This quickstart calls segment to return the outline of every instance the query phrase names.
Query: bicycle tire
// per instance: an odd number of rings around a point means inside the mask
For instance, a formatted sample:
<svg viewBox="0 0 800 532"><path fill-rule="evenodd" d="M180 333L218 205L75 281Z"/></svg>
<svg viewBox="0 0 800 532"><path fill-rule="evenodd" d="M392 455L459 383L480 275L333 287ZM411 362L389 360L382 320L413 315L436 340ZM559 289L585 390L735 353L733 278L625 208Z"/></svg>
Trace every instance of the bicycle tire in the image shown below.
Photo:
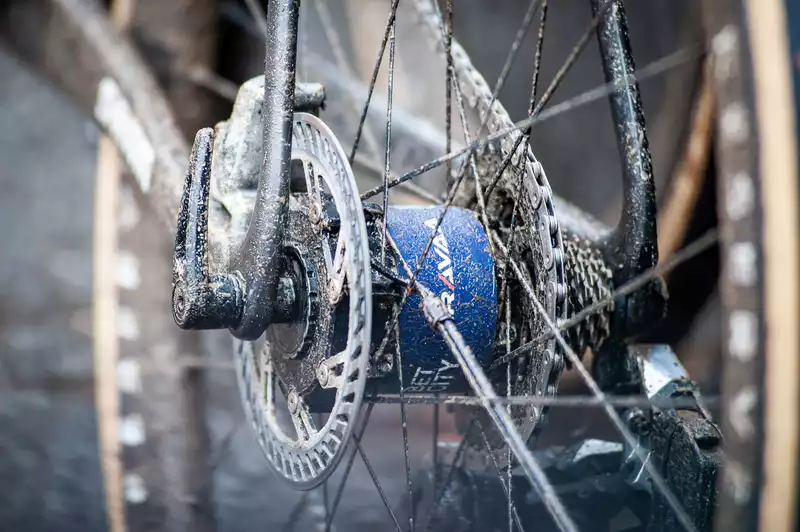
<svg viewBox="0 0 800 532"><path fill-rule="evenodd" d="M795 531L797 499L797 450L798 352L798 254L797 121L798 99L792 86L797 80L791 57L790 39L795 44L800 26L791 24L786 12L797 9L782 0L759 1L731 2L708 14L714 29L716 70L715 79L718 95L718 158L721 164L720 209L723 219L723 261L725 268L722 293L728 331L725 335L729 357L725 362L723 392L726 415L722 422L727 437L726 458L721 486L722 499L717 530L731 530L742 525L763 531ZM758 250L755 264L743 265L737 255L749 242ZM754 388L761 391L759 404L743 409L742 394ZM741 419L752 415L753 430L742 429ZM751 217L739 216L749 201L755 214ZM743 141L750 141L747 154L736 151ZM743 322L758 319L756 329ZM745 23L735 24L738 16ZM747 182L752 175L752 188Z"/></svg>

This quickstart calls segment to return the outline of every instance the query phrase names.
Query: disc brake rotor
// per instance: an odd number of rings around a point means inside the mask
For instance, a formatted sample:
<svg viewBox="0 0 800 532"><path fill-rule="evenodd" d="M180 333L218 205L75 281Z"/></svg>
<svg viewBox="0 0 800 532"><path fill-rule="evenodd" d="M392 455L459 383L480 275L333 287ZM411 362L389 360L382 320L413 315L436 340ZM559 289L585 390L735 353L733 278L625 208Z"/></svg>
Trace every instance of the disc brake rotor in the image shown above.
<svg viewBox="0 0 800 532"><path fill-rule="evenodd" d="M287 301L284 319L272 324L258 342L234 340L234 357L241 396L260 445L271 467L297 489L310 489L322 483L336 468L360 410L367 374L372 323L372 287L366 224L355 179L341 145L322 120L310 114L295 113L293 122L292 159L299 170L293 176L293 185L306 192L290 196L287 236L284 242L284 271L278 294ZM236 228L246 228L253 197L247 178L259 160L254 157L220 157L214 159L220 165L212 179L218 202L217 219L225 222L215 239L212 232L212 250L217 250L217 262L225 263L227 249L235 249L242 239ZM218 125L217 153L242 153L243 148L258 153L258 146L243 144L236 131L246 132L258 116L261 80L251 80L242 87L231 119ZM336 227L326 226L320 216L326 205L335 211ZM313 411L326 412L327 420L313 415ZM333 342L333 329L344 342Z"/></svg>

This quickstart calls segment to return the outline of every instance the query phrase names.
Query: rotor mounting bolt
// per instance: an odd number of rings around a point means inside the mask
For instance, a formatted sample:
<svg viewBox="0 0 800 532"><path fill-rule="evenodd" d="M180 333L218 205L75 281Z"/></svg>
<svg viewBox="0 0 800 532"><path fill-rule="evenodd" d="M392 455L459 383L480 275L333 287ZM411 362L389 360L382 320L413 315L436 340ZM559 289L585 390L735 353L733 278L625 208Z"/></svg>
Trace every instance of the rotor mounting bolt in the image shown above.
<svg viewBox="0 0 800 532"><path fill-rule="evenodd" d="M293 390L288 393L287 399L287 406L290 412L290 413L294 414L297 410L299 405L299 397L296 391Z"/></svg>
<svg viewBox="0 0 800 532"><path fill-rule="evenodd" d="M329 288L328 297L329 303L332 305L337 305L341 300L343 293L343 287L337 286L339 285L334 286L332 282L332 286Z"/></svg>
<svg viewBox="0 0 800 532"><path fill-rule="evenodd" d="M330 370L328 366L323 363L318 366L317 371L317 378L321 386L326 387L330 379Z"/></svg>

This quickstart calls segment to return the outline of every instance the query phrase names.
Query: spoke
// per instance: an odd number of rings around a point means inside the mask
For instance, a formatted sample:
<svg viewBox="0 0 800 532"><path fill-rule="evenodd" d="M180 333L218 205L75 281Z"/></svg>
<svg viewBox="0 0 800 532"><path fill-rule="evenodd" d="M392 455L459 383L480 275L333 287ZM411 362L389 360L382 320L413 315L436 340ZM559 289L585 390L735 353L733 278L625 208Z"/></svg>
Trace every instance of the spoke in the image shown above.
<svg viewBox="0 0 800 532"><path fill-rule="evenodd" d="M542 11L539 28L537 36L537 41L534 58L534 64L531 87L531 93L529 101L528 116L534 116L536 108L536 98L540 71L548 5L548 1L544 0L542 6ZM497 175L498 176L493 178L486 190L486 198L490 198L493 191L500 176L505 170L506 164L504 160ZM517 145L521 144L527 148L531 132L529 127L524 132L522 140L513 147L510 154L516 153ZM521 190L521 183L519 184L516 190ZM524 164L521 168L524 169Z"/></svg>
<svg viewBox="0 0 800 532"><path fill-rule="evenodd" d="M510 304L507 297L509 292L508 287L508 265L505 265L503 272L503 277L501 283L500 291L501 299L499 303L499 309L501 310L505 308ZM517 198L515 198L511 216L509 240L507 245L508 249L513 249L514 237L516 233L515 229L516 227L518 216L519 202ZM521 189L523 185L523 181L525 174L525 167L523 164L518 171L518 178L516 186L517 190ZM508 352L505 356L509 356Z"/></svg>
<svg viewBox="0 0 800 532"><path fill-rule="evenodd" d="M294 532L296 525L307 505L310 492L306 491L301 494L300 498L291 509L287 518L282 528L282 532Z"/></svg>
<svg viewBox="0 0 800 532"><path fill-rule="evenodd" d="M516 123L512 126L501 130L474 141L469 145L461 149L450 152L418 167L390 181L389 186L391 188L428 172L458 158L480 149L513 133L536 125L604 98L619 88L620 81L603 84L565 101L541 111L535 116L531 116ZM702 56L702 49L697 46L689 46L662 58L639 70L636 75L631 75L626 79L626 83L637 83L655 77L696 59ZM382 186L368 190L361 194L361 199L366 200L382 192Z"/></svg>
<svg viewBox="0 0 800 532"><path fill-rule="evenodd" d="M322 23L322 27L334 55L335 62L344 74L352 79L358 79L346 56L343 46L339 37L338 31L333 23L331 15L327 5L327 0L314 0L314 6ZM378 152L378 144L375 136L371 129L367 126L364 135L372 156L376 156ZM359 104L353 99L348 99L351 103L355 112L361 111ZM352 166L353 161L351 156L350 163Z"/></svg>
<svg viewBox="0 0 800 532"><path fill-rule="evenodd" d="M432 447L432 456L434 493L438 485L438 443L440 424L439 416L440 414L440 403L437 401L433 406L433 424ZM433 396L438 399L438 395Z"/></svg>
<svg viewBox="0 0 800 532"><path fill-rule="evenodd" d="M503 67L492 91L492 98L488 106L489 110L494 104L505 83L518 51L530 27L532 20L541 0L531 0L521 25L505 59ZM445 41L445 49L447 54L448 64L448 73L451 77L447 79L449 87L453 81L452 77L457 75L452 64L452 52L447 51L452 45L452 6L448 4L449 11L447 15L448 19L446 23L443 19L437 2L434 0L433 3L434 10L439 17L441 30ZM487 115L482 117L481 124L476 134L480 135L483 131L488 122L488 112ZM447 0L451 4L453 0Z"/></svg>
<svg viewBox="0 0 800 532"><path fill-rule="evenodd" d="M353 448L346 464L342 479L335 493L328 517L325 524L325 531L329 532L337 510L353 465L357 454L357 449ZM370 403L367 407L359 430L354 430L351 434L351 439L356 440L356 433L359 441L363 437L375 403Z"/></svg>
<svg viewBox="0 0 800 532"><path fill-rule="evenodd" d="M469 163L473 176L479 207L479 213L487 235L491 229L486 211L483 193L481 187L479 173L477 167L477 161L475 152L471 152L469 159ZM456 97L465 140L467 144L471 144L471 137L464 104L463 97L458 81L458 76L454 71L452 81ZM490 249L494 257L494 248L489 238Z"/></svg>
<svg viewBox="0 0 800 532"><path fill-rule="evenodd" d="M404 449L404 460L409 509L409 530L415 531L414 505L411 475L406 409L406 404L402 401L405 391L404 387L403 364L401 350L398 349L396 356L397 371L399 384L399 396L401 399L400 407L402 432ZM399 330L395 327L395 334L399 338ZM399 313L397 307L394 312Z"/></svg>
<svg viewBox="0 0 800 532"><path fill-rule="evenodd" d="M458 362L472 389L511 449L527 477L545 505L554 522L564 532L577 532L577 528L558 495L536 459L526 445L513 423L512 419L507 410L497 403L498 396L476 357L458 330L451 316L441 300L420 283L415 281L410 268L400 253L393 239L389 236L389 241L407 273L412 281L412 285L422 298L427 321L440 333L452 354Z"/></svg>
<svg viewBox="0 0 800 532"><path fill-rule="evenodd" d="M430 250L431 245L447 211L454 201L456 193L463 180L465 173L465 165L462 165L456 180L450 188L443 207L422 254L410 279L409 283L412 287ZM377 352L378 358L382 355L388 344L389 332L397 325L399 318L399 309L403 307L410 292L406 289L401 297L400 303L387 325L386 332ZM360 198L363 202L385 189L383 186L372 189L362 194ZM434 0L433 4L440 20L440 27L445 38L447 41L447 33L444 22L439 11L438 3ZM406 177L402 176L391 181L385 188L390 188L410 179L415 176ZM493 101L503 84L502 79L499 79L496 85L496 91L493 95ZM470 152L470 157L474 152L479 144L471 143L472 149L464 150ZM459 95L459 88L457 83L451 83ZM442 162L438 164L443 164L453 158L445 160L441 158L436 160ZM454 76L455 72L453 68L449 68L448 73ZM452 55L450 54L448 58L452 64ZM488 230L488 224L484 219L484 224ZM488 117L488 113L484 118L484 122ZM466 120L464 120L465 130L466 132Z"/></svg>
<svg viewBox="0 0 800 532"><path fill-rule="evenodd" d="M412 181L406 181L401 185L404 191L414 195L420 199L422 199L431 204L437 204L441 203L441 198ZM353 163L373 172L377 175L382 175L384 168L376 161L359 152L355 156ZM390 177L390 183L398 177L393 172Z"/></svg>
<svg viewBox="0 0 800 532"><path fill-rule="evenodd" d="M266 16L263 8L258 0L245 0L247 8L255 22L263 39L268 38L268 28Z"/></svg>
<svg viewBox="0 0 800 532"><path fill-rule="evenodd" d="M513 523L516 522L520 532L523 532L523 528L521 525L517 511L513 503L512 496L512 469L511 465L512 461L512 455L510 447L506 446L507 455L506 459L508 464L506 473L507 473L506 479L507 491L506 495L508 502L507 512L508 514L508 526L509 532L512 532L513 528ZM497 465L492 454L492 460L496 468Z"/></svg>
<svg viewBox="0 0 800 532"><path fill-rule="evenodd" d="M491 107L505 82L522 43L530 28L534 15L541 4L543 11L542 20L544 20L547 4L547 0L531 0L523 19L522 25L518 30L515 38L508 53L504 64L493 91L493 100L489 107ZM479 130L478 134L482 133Z"/></svg>
<svg viewBox="0 0 800 532"><path fill-rule="evenodd" d="M390 35L394 33L394 29L397 9L400 0L393 0L383 36L374 68L372 74L365 103L361 112L360 118L352 150L349 158L351 165L353 164L362 134L364 130L369 108L384 54Z"/></svg>
<svg viewBox="0 0 800 532"><path fill-rule="evenodd" d="M548 0L543 0L542 10L537 38L534 60L534 66L531 95L529 102L529 115L534 113L536 96L538 85L542 54L548 6Z"/></svg>
<svg viewBox="0 0 800 532"><path fill-rule="evenodd" d="M383 202L383 234L381 244L381 262L385 264L385 259L387 226L389 217L389 189L388 184L391 171L391 132L394 82L396 38L396 30L394 20L390 29L390 38L387 101L385 141L385 166L383 176L383 185L384 189Z"/></svg>
<svg viewBox="0 0 800 532"><path fill-rule="evenodd" d="M673 254L669 259L646 271L622 286L607 297L583 309L561 323L555 332L551 331L542 335L519 347L513 351L493 361L490 370L498 367L512 359L528 354L532 349L544 341L582 323L589 317L604 310L620 296L628 295L645 286L654 279L665 275L680 265L696 257L709 249L718 242L719 236L717 229L711 229L681 250Z"/></svg>
<svg viewBox="0 0 800 532"><path fill-rule="evenodd" d="M556 74L540 100L529 114L535 118L548 103L567 75L582 54L595 31L604 18L607 10L618 0L607 0L598 10L590 25L573 48L565 62ZM521 144L530 134L531 126L528 126L516 140L514 145L503 161L487 189L487 198L491 195Z"/></svg>
<svg viewBox="0 0 800 532"><path fill-rule="evenodd" d="M498 95L504 84L508 73L519 48L520 43L526 34L538 5L537 0L532 0L520 30L508 54L502 71L495 85L490 103L478 129L477 135L480 136L488 122L492 107L496 100ZM468 124L466 117L457 74L452 63L452 53L448 53L447 57L448 63L448 87L452 86L456 93L462 125L467 143L471 144ZM472 170L474 176L479 205L484 205L475 156L475 149L468 151L467 159L460 167L456 183L461 183L468 164ZM448 13L449 21L445 22L439 9L438 2L434 0L432 3L440 21L440 29L447 46L451 46L452 40L452 10ZM489 228L488 218L484 207L480 212L482 221L488 232ZM448 92L448 120L451 105ZM450 166L448 162L448 177L450 170ZM490 248L492 243L490 238Z"/></svg>
<svg viewBox="0 0 800 532"><path fill-rule="evenodd" d="M476 425L475 418L470 423L464 436L457 448L452 462L449 467L442 486L436 494L435 500L429 513L429 518L426 525L425 532L428 532L438 509L451 482L455 471L464 454L467 440Z"/></svg>
<svg viewBox="0 0 800 532"><path fill-rule="evenodd" d="M408 287L409 285L408 280L400 277L396 274L389 268L374 258L370 261L372 267L376 269L382 275L391 280L404 287Z"/></svg>
<svg viewBox="0 0 800 532"><path fill-rule="evenodd" d="M650 399L644 396L632 396L628 395L608 396L602 399L589 395L577 395L549 397L541 396L513 396L499 397L491 402L498 405L527 406L532 405L541 406L573 408L596 407L607 402L617 408L632 408L639 407L660 410L692 408L698 406L698 399L691 397L654 398ZM404 403L414 405L454 405L481 406L481 401L478 397L463 395L439 395L435 396L418 394L406 394L402 399L396 395L378 395L368 399L371 403L386 404L393 404ZM719 396L702 396L702 406L718 406L721 401Z"/></svg>
<svg viewBox="0 0 800 532"><path fill-rule="evenodd" d="M562 66L557 72L541 99L536 105L532 114L537 115L550 100L560 86L566 76L578 60L596 29L603 19L607 10L619 0L607 0L599 9L597 13L592 20L589 26L575 45Z"/></svg>
<svg viewBox="0 0 800 532"><path fill-rule="evenodd" d="M513 505L512 498L512 460L511 449L507 445L506 450L507 454L506 458L507 462L507 476L506 481L507 487L506 494L508 502L507 512L508 516L509 532L512 532L512 510L517 522L520 532L524 530L519 522L519 518ZM505 338L506 350L508 354L511 350L511 340L510 336L511 324L511 305L507 304L505 310L506 332ZM511 394L511 365L506 365L506 395L508 398ZM493 463L499 475L500 471L496 463L494 456L490 449L488 440L482 427L479 423L484 441L490 454ZM510 288L506 288L506 302L510 300L508 292ZM506 408L509 415L511 415L511 405L507 405ZM507 267L504 274L507 275Z"/></svg>
<svg viewBox="0 0 800 532"><path fill-rule="evenodd" d="M565 506L539 464L514 426L512 418L504 408L493 401L497 398L495 390L474 355L464 341L451 318L439 322L439 330L462 369L476 395L481 399L482 404L505 439L532 485L544 503L555 524L564 532L577 532L577 527L567 511Z"/></svg>
<svg viewBox="0 0 800 532"><path fill-rule="evenodd" d="M533 117L537 116L552 97L581 55L593 34L605 15L605 11L617 0L607 0L598 11L590 25L573 48L566 61L557 72L541 99L529 116ZM521 135L517 137L514 145L505 157L500 168L489 185L487 193L488 197L507 168L516 153L518 148L530 133L530 126L528 126ZM479 205L485 203L479 185L475 192L477 196ZM471 150L469 157L474 156L475 150ZM464 164L459 171L464 172ZM490 115L487 111L486 119ZM482 123L481 132L483 127Z"/></svg>
<svg viewBox="0 0 800 532"><path fill-rule="evenodd" d="M578 356L564 339L553 321L520 270L519 265L511 259L500 238L495 232L494 236L498 246L508 262L514 270L527 295L535 305L542 318L554 334L556 340L571 363L578 372L593 395L600 400L605 411L622 436L631 447L649 474L654 484L659 490L680 524L687 532L698 532L691 519L667 485L661 473L647 460L647 456L637 445L637 439L630 431L604 393L583 364Z"/></svg>
<svg viewBox="0 0 800 532"><path fill-rule="evenodd" d="M509 527L509 532L513 530L514 522L520 532L524 531L516 508L512 501L511 492L511 466L510 461L507 469L508 475L506 479L503 478L502 472L497 462L483 427L480 421L476 421L478 427L487 453L498 476L508 501Z"/></svg>
<svg viewBox="0 0 800 532"><path fill-rule="evenodd" d="M544 39L544 34L548 5L548 1L544 0L542 4L542 11L537 39L537 43L534 60L534 66L531 83L531 92L529 100L528 116L532 116L534 113L541 61L541 57ZM507 245L508 249L514 250L513 242L517 220L519 206L518 193L514 197L514 205L512 211L509 240ZM507 287L508 275L508 268L507 265L504 269L500 293L502 298L498 307L502 310L508 301L508 291ZM519 168L515 190L522 190L524 180L526 167L523 163ZM530 136L530 130L526 130L522 144L527 147ZM493 187L490 183L486 196L490 197ZM507 356L510 351L510 346L507 341ZM506 325L510 329L510 323ZM514 148L511 153L514 153Z"/></svg>
<svg viewBox="0 0 800 532"><path fill-rule="evenodd" d="M214 93L222 98L231 102L235 101L236 96L239 88L235 83L221 76L212 70L205 66L200 64L192 64L183 71L183 72L190 81Z"/></svg>
<svg viewBox="0 0 800 532"><path fill-rule="evenodd" d="M446 115L445 134L446 134L445 145L445 153L449 153L452 147L452 84L454 68L452 53L453 21L453 0L447 0L446 7L446 15L445 22L446 28L445 43L446 65L445 108ZM446 168L446 179L450 180L452 172L452 162L448 160Z"/></svg>
<svg viewBox="0 0 800 532"><path fill-rule="evenodd" d="M400 525L394 513L382 487L374 471L368 458L361 445L360 439L354 437L353 441L380 496L382 501L394 524L397 532L402 532Z"/></svg>
<svg viewBox="0 0 800 532"><path fill-rule="evenodd" d="M446 63L445 67L446 73L445 96L445 153L449 153L452 145L452 104L451 100L453 61L452 56L453 14L453 0L447 0L446 5L446 26L445 51ZM432 439L433 446L432 451L433 474L434 492L436 492L438 481L438 443L439 421L439 404L435 403L433 409L433 415L434 429ZM448 162L446 168L446 179L450 178L452 170L452 163Z"/></svg>

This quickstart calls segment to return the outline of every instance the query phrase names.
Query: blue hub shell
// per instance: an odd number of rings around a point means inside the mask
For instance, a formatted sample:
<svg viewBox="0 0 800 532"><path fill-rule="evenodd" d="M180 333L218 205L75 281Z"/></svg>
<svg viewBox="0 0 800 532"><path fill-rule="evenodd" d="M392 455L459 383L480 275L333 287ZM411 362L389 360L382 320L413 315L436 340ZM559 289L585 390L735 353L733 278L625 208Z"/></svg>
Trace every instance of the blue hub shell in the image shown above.
<svg viewBox="0 0 800 532"><path fill-rule="evenodd" d="M497 290L494 261L487 236L475 213L466 209L451 207L447 211L418 274L418 280L440 298L449 309L460 332L476 357L485 368L491 363L496 326L497 308ZM464 393L470 388L461 369L440 335L427 324L421 305L421 297L415 292L410 295L401 311L399 322L399 346L403 364L404 389L409 393ZM414 271L442 211L442 207L390 207L388 215L388 232L395 241L403 258ZM398 275L404 278L408 275L398 260Z"/></svg>

